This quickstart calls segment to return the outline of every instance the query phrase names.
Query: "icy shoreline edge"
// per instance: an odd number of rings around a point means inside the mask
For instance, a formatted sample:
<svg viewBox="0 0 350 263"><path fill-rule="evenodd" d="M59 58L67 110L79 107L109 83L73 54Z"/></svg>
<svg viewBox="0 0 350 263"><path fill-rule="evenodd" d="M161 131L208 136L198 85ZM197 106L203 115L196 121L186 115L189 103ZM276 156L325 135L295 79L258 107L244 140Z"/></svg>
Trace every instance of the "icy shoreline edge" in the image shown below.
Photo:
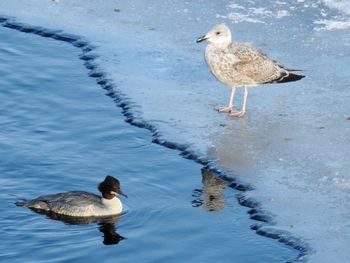
<svg viewBox="0 0 350 263"><path fill-rule="evenodd" d="M192 151L188 145L180 144L162 139L160 133L155 126L134 115L132 109L131 101L124 93L117 89L114 83L108 79L103 71L93 60L99 56L91 52L96 48L81 37L76 35L68 34L60 30L52 30L45 28L32 26L18 22L13 18L6 17L0 15L0 25L4 27L26 33L29 33L69 43L83 51L78 58L84 61L84 65L89 71L88 75L95 80L98 85L102 87L106 91L105 95L109 96L121 110L122 113L125 117L125 122L137 127L149 130L151 134L152 142L170 149L177 150L182 157L186 159L192 160L202 165L202 170L207 170L213 172L217 177L226 181L229 187L233 188L239 192L236 196L238 203L243 206L249 208L248 212L250 220L257 221L249 227L259 235L274 239L299 251L298 256L290 262L303 262L307 261L307 255L312 253L312 249L304 242L299 238L293 237L290 233L283 231L267 230L268 226L274 225L273 218L267 211L263 211L259 202L250 198L246 198L244 193L255 188L251 185L237 180L234 175L228 174L217 166L214 160L210 160L197 155Z"/></svg>

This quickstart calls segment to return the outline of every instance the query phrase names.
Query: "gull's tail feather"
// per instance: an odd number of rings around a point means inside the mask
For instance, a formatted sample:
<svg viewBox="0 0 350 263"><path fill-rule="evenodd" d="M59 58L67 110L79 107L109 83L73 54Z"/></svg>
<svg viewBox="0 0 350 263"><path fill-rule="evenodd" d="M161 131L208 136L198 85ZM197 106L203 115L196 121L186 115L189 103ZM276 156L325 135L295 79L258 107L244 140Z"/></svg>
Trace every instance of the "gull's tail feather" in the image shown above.
<svg viewBox="0 0 350 263"><path fill-rule="evenodd" d="M304 75L300 75L291 73L291 74L288 75L276 81L278 83L283 83L297 81L305 77Z"/></svg>
<svg viewBox="0 0 350 263"><path fill-rule="evenodd" d="M292 73L289 73L289 75L286 71L286 73L278 78L271 81L268 81L263 84L279 83L283 83L297 81L305 77L304 75L300 75Z"/></svg>
<svg viewBox="0 0 350 263"><path fill-rule="evenodd" d="M305 70L302 69L293 69L287 68L289 69L285 69L289 72L300 72Z"/></svg>

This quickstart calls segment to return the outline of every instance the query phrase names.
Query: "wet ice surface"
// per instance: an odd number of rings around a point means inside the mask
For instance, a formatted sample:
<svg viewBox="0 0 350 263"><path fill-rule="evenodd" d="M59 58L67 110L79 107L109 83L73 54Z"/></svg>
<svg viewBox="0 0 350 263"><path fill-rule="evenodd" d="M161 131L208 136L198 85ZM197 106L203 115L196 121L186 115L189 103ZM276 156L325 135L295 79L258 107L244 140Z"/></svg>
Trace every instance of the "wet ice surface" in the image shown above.
<svg viewBox="0 0 350 263"><path fill-rule="evenodd" d="M111 1L62 1L57 6L48 1L21 1L5 0L0 3L0 13L33 25L43 26L81 35L98 47L95 51L99 56L96 61L124 94L128 96L133 104L132 110L136 115L155 125L165 139L179 143L188 144L201 155L216 158L218 164L242 180L253 184L256 189L247 195L256 198L267 211L273 214L276 229L285 230L301 238L313 248L309 262L347 262L350 258L347 247L350 241L349 210L349 192L350 188L349 163L350 114L349 93L350 34L348 24L350 20L347 1L269 1L265 3L249 1L208 1L177 3L170 1L130 1L126 3ZM296 83L263 86L251 90L248 99L248 113L245 119L233 119L211 110L216 106L228 103L229 90L222 87L210 74L203 60L204 45L196 45L194 40L220 21L230 25L235 41L250 42L287 66L305 69L306 78Z"/></svg>

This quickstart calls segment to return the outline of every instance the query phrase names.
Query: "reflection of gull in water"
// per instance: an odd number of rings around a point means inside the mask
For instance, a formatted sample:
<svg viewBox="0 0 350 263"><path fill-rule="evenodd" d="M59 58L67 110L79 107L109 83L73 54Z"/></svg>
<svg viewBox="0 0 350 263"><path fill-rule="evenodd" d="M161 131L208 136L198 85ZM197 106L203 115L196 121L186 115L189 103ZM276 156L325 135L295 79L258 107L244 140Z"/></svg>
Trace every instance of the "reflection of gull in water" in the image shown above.
<svg viewBox="0 0 350 263"><path fill-rule="evenodd" d="M260 51L242 43L232 42L230 29L224 25L217 25L205 35L197 39L197 43L206 40L209 42L205 52L205 59L213 75L222 83L231 87L231 93L228 107L223 107L218 109L219 112L228 112L231 116L242 117L246 111L246 104L248 93L247 87L255 86L259 84L276 83L280 83L300 80L304 76L291 73L291 72L300 70L287 69L276 61L271 59ZM243 105L241 111L233 111L234 105L234 97L236 86L244 86L244 94Z"/></svg>
<svg viewBox="0 0 350 263"><path fill-rule="evenodd" d="M206 211L220 211L226 207L226 202L225 197L223 193L224 190L227 186L227 182L221 179L213 172L206 169L202 169L202 181L204 186L203 190L199 189L194 190L193 196L197 198L191 203L195 208L200 206Z"/></svg>

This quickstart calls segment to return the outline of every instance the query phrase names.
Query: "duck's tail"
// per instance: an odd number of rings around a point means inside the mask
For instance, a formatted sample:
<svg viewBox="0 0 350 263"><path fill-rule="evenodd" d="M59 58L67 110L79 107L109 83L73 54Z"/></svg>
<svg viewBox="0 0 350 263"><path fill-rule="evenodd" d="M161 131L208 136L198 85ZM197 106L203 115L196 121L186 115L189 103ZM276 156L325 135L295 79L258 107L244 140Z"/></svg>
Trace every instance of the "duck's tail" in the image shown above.
<svg viewBox="0 0 350 263"><path fill-rule="evenodd" d="M22 207L29 207L30 206L30 202L26 201L19 201L15 202L15 205Z"/></svg>

